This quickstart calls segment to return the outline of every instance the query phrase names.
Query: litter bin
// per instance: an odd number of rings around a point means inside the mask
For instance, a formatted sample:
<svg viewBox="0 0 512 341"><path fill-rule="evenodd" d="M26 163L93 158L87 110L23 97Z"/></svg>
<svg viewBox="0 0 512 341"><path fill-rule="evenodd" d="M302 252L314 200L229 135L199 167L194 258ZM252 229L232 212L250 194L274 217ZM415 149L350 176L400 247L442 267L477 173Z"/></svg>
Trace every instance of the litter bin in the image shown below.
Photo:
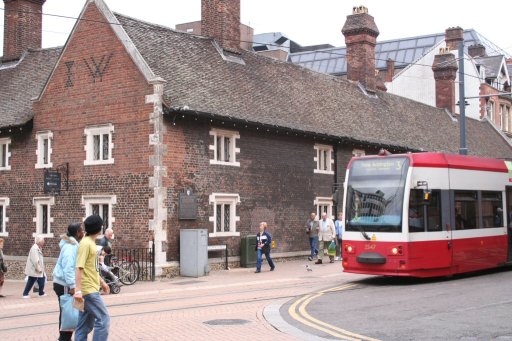
<svg viewBox="0 0 512 341"><path fill-rule="evenodd" d="M255 252L256 244L256 235L247 235L241 239L240 263L240 267L252 267L256 266L257 259L256 250Z"/></svg>

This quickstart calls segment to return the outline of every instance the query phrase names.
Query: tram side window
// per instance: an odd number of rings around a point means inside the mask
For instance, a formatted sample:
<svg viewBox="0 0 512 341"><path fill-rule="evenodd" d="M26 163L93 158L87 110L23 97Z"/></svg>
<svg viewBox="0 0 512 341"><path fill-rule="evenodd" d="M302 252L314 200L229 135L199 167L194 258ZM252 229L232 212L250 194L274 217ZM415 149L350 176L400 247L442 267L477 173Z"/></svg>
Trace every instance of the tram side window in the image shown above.
<svg viewBox="0 0 512 341"><path fill-rule="evenodd" d="M503 216L503 208L502 193L500 192L482 191L482 204L481 208L483 225L484 228L491 227L504 227Z"/></svg>
<svg viewBox="0 0 512 341"><path fill-rule="evenodd" d="M410 194L409 205L409 232L425 232L425 222L427 225L426 231L441 231L442 227L441 222L441 215L440 190L433 190L431 194L431 198L428 204L424 203L423 198L423 190L413 189ZM425 221L425 216L427 217L426 222Z"/></svg>
<svg viewBox="0 0 512 341"><path fill-rule="evenodd" d="M455 201L455 222L456 230L469 229L474 229L478 228L479 216L477 191L454 191Z"/></svg>

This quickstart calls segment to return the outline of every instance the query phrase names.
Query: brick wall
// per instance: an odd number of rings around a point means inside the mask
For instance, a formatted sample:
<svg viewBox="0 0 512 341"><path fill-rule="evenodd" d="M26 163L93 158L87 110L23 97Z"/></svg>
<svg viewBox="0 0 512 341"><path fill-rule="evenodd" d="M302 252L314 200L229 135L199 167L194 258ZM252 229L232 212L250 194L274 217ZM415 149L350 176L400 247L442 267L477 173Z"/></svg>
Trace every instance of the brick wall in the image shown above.
<svg viewBox="0 0 512 341"><path fill-rule="evenodd" d="M168 260L177 260L179 256L179 230L189 228L206 228L212 233L213 223L208 220L213 214L213 206L209 202L209 195L213 193L235 193L240 195L240 203L237 207L237 214L240 218L237 227L240 237L209 237L209 245L227 243L230 255L239 255L241 237L251 234L257 234L260 221L267 221L270 231L277 243L276 252L305 251L310 247L303 228L310 212L316 211L314 200L316 196L328 197L332 195L333 175L312 173L316 165L313 159L316 155L315 140L292 134L267 132L258 129L223 125L213 125L183 118L168 127L167 143L172 145L167 156L169 199L168 238ZM240 167L222 165L209 165L213 154L209 147L213 142L213 137L208 134L212 127L236 131L241 135L236 144L240 151L236 158L240 163ZM198 216L196 220L178 220L178 211L179 193L189 187L198 197ZM338 182L344 182L346 165L351 156L352 148L338 147L337 158L340 169ZM321 144L329 144L322 140ZM339 202L340 210L343 203Z"/></svg>
<svg viewBox="0 0 512 341"><path fill-rule="evenodd" d="M69 162L70 175L69 191L62 190L61 195L55 196L55 204L51 209L51 215L54 219L51 228L55 238L46 239L45 256L58 256L59 235L65 232L68 224L74 221L81 221L85 216L85 208L82 204L82 195L116 195L117 201L113 208L115 238L114 247L147 246L151 234L148 227L150 216L148 205L149 199L153 194L149 187L149 176L153 172L148 159L151 152L148 135L154 131L148 120L154 105L145 103L145 96L153 92L109 26L100 22L106 21L94 6L90 5L84 14L87 21L80 22L65 50L40 100L35 102L33 126L30 132L22 131L10 135L13 141L11 152L12 170L1 173L2 194L11 198L8 210L7 236L4 250L7 255L26 255L33 242L32 235L35 231L33 197L43 196L43 169L35 169L37 143L35 137L37 132L49 130L53 132L51 161L54 167ZM107 123L114 125L112 141L114 146L112 152L114 164L85 166L85 127Z"/></svg>

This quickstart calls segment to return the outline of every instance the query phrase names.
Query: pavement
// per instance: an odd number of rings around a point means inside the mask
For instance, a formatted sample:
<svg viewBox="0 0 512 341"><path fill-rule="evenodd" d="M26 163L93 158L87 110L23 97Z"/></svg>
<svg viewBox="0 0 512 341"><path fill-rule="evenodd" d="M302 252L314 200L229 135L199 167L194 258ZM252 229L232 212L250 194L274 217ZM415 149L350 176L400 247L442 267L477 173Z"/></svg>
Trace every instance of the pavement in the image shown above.
<svg viewBox="0 0 512 341"><path fill-rule="evenodd" d="M123 286L119 295L102 295L111 316L110 340L262 340L322 340L315 331L297 321L287 322L283 315L283 305L317 291L339 286L352 280L355 275L342 273L341 261L316 265L306 260L276 262L276 270L271 272L265 263L260 274L254 273L255 268L240 268L214 271L203 277L178 277L170 279L159 279L153 282L138 282L131 286ZM31 293L31 299L23 299L21 294L24 286L24 281L6 280L2 291L6 297L0 298L0 340L56 340L58 335L58 309L57 298L52 289L52 282L47 283L46 297L38 297L37 293Z"/></svg>

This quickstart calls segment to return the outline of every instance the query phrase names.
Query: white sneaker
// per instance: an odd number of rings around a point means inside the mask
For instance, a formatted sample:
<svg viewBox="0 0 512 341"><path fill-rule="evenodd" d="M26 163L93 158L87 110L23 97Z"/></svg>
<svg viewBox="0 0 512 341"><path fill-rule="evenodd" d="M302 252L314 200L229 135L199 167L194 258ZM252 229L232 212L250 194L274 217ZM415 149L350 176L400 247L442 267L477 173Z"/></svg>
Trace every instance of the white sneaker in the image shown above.
<svg viewBox="0 0 512 341"><path fill-rule="evenodd" d="M21 297L24 299L28 299L31 297L29 295L25 295Z"/></svg>
<svg viewBox="0 0 512 341"><path fill-rule="evenodd" d="M39 297L44 297L48 295L46 293L42 295L39 295Z"/></svg>
<svg viewBox="0 0 512 341"><path fill-rule="evenodd" d="M335 259L337 262L340 258L339 257L335 257Z"/></svg>

